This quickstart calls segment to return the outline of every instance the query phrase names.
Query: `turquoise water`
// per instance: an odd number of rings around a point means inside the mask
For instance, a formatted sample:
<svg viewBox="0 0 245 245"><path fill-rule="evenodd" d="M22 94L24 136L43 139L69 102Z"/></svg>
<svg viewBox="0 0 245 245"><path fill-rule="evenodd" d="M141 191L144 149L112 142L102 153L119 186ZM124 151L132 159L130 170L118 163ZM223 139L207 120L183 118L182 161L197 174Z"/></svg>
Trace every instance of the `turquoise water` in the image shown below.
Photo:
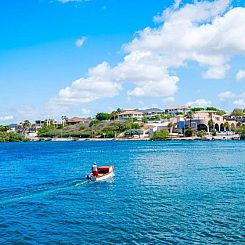
<svg viewBox="0 0 245 245"><path fill-rule="evenodd" d="M7 244L112 244L137 244L141 243L150 244L232 244L242 244L245 240L245 141L185 142L176 141L160 142L112 142L64 142L12 143L0 144L0 243ZM110 182L96 183L87 182L84 177L89 171L94 160L100 165L107 164L114 164L116 176Z"/></svg>

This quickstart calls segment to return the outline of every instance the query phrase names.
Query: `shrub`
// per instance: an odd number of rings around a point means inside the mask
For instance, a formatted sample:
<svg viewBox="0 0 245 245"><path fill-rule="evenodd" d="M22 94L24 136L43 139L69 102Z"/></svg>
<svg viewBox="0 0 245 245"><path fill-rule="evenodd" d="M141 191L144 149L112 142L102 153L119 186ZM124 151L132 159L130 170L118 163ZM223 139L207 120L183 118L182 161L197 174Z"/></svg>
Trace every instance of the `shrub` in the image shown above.
<svg viewBox="0 0 245 245"><path fill-rule="evenodd" d="M207 132L204 130L199 131L197 132L197 136L202 138L203 137L207 135Z"/></svg>
<svg viewBox="0 0 245 245"><path fill-rule="evenodd" d="M245 139L245 126L241 126L237 128L235 132L240 135L240 139Z"/></svg>
<svg viewBox="0 0 245 245"><path fill-rule="evenodd" d="M185 132L185 136L187 137L191 137L195 135L196 135L197 131L195 128L190 127L186 129Z"/></svg>
<svg viewBox="0 0 245 245"><path fill-rule="evenodd" d="M168 130L162 129L160 130L159 130L153 133L155 134L152 136L151 137L152 140L164 140L168 139L170 135Z"/></svg>

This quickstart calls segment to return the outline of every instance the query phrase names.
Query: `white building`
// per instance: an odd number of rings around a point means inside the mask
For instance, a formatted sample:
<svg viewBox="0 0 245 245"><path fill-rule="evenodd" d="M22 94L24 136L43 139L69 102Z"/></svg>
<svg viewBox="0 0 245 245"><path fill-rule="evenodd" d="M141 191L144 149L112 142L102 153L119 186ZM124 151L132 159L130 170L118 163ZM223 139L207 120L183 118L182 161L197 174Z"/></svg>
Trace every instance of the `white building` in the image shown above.
<svg viewBox="0 0 245 245"><path fill-rule="evenodd" d="M144 117L149 118L159 116L165 113L164 112L164 111L160 109L156 108L149 108L151 109L140 110L138 110L144 114Z"/></svg>
<svg viewBox="0 0 245 245"><path fill-rule="evenodd" d="M190 112L190 108L192 107L188 106L169 106L171 107L167 107L165 110L166 115L167 114L174 115L182 114L185 115L189 110Z"/></svg>
<svg viewBox="0 0 245 245"><path fill-rule="evenodd" d="M139 111L133 110L126 110L119 114L118 115L119 120L134 119L141 120L143 117L143 113Z"/></svg>

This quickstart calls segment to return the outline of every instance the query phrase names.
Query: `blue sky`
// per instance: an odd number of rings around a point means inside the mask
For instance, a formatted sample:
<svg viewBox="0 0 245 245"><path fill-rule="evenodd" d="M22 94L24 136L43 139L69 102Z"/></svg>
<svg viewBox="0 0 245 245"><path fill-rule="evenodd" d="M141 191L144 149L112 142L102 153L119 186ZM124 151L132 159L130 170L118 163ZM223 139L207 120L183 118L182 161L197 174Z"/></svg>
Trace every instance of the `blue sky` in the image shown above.
<svg viewBox="0 0 245 245"><path fill-rule="evenodd" d="M221 0L208 2L198 5L192 1L146 0L96 0L84 1L34 0L0 1L0 28L1 32L0 45L0 124L15 122L26 119L34 120L39 118L67 116L90 116L99 111L109 111L118 107L125 108L142 108L155 106L162 108L168 105L211 105L230 110L235 107L245 107L245 80L244 39L231 31L239 32L245 29L244 19L244 3L240 1ZM188 8L196 15L203 13L208 16L201 20L190 21L193 25L189 30L186 24L178 30L174 30L178 17L181 22L189 18ZM212 24L219 34L206 33L202 33L193 27ZM214 43L208 44L204 43L197 48L197 44L192 42L192 38L198 38L198 45L203 39L196 35L202 35L206 37L213 35ZM194 36L178 41L178 35L185 36L189 32ZM223 47L218 50L206 48L215 44ZM215 18L223 18L225 24L217 24ZM216 1L217 13L212 13L213 5ZM236 20L228 16L233 14L241 17ZM174 27L169 32L166 28L167 24ZM226 35L225 27L231 28ZM78 79L76 85L71 84ZM212 51L216 56L209 55ZM143 31L148 26L149 31ZM166 43L168 39L174 41ZM165 14L161 16L164 10ZM155 46L157 42L161 43Z"/></svg>

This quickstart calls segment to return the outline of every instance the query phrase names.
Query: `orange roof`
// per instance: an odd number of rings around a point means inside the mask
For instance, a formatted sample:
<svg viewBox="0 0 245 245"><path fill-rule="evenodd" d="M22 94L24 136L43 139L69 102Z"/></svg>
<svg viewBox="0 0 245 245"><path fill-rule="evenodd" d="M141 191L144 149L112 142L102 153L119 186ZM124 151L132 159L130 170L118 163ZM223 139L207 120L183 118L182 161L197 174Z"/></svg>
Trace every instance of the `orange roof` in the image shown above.
<svg viewBox="0 0 245 245"><path fill-rule="evenodd" d="M67 118L66 122L80 122L85 121L81 118L77 117L72 117L74 118L68 119Z"/></svg>
<svg viewBox="0 0 245 245"><path fill-rule="evenodd" d="M134 114L143 114L143 113L138 111L132 110L129 110L125 111L119 114L119 115L123 115Z"/></svg>

